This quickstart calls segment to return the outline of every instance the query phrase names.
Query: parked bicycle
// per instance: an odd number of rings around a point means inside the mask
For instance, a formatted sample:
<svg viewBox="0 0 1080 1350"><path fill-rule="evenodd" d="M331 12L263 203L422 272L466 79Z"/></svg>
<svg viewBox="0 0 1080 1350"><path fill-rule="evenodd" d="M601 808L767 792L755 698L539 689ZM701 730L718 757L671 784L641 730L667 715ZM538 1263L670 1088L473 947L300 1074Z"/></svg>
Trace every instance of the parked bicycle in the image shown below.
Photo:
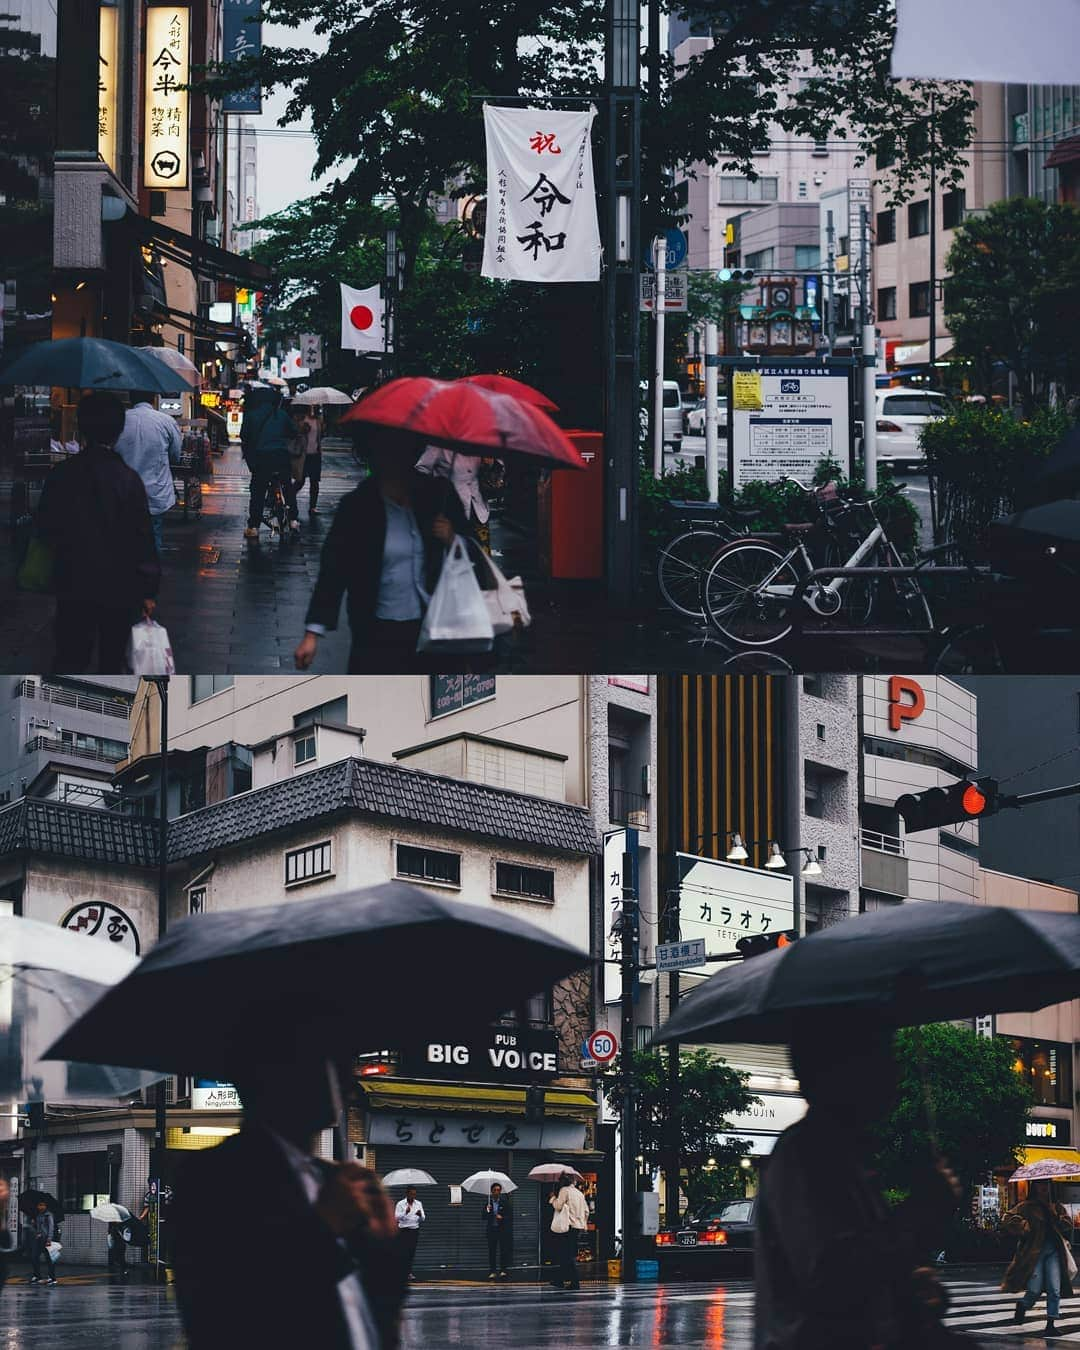
<svg viewBox="0 0 1080 1350"><path fill-rule="evenodd" d="M746 533L745 522L741 529L724 517L728 511L737 518L741 514L737 509L699 501L672 501L669 508L679 517L676 534L659 550L657 557L657 579L659 591L666 604L684 617L700 620L704 618L701 601L701 581L704 573L721 547ZM747 520L757 513L751 510L742 514Z"/></svg>
<svg viewBox="0 0 1080 1350"><path fill-rule="evenodd" d="M879 495L859 502L843 499L834 483L813 489L789 477L804 493L816 519L787 525L780 534L754 534L723 545L701 577L700 606L712 627L740 646L767 646L781 641L794 627L796 597L817 617L830 620L839 616L851 627L865 627L873 615L888 609L890 618L924 632L934 629L930 606L919 576L871 576L808 580L818 568L904 568L904 561L876 511ZM859 513L866 513L866 524L858 524Z"/></svg>

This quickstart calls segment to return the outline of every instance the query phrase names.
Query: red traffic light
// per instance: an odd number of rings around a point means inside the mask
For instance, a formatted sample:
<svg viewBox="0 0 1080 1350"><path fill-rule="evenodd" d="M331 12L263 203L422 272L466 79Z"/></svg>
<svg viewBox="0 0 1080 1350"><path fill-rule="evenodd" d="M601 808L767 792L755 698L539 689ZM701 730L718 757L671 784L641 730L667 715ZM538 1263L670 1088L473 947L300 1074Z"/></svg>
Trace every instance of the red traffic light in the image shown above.
<svg viewBox="0 0 1080 1350"><path fill-rule="evenodd" d="M775 944L776 948L782 948L791 945L794 939L785 932L781 932L777 936Z"/></svg>
<svg viewBox="0 0 1080 1350"><path fill-rule="evenodd" d="M968 783L962 795L961 804L964 811L968 816L976 816L982 813L987 805L987 797L977 783Z"/></svg>

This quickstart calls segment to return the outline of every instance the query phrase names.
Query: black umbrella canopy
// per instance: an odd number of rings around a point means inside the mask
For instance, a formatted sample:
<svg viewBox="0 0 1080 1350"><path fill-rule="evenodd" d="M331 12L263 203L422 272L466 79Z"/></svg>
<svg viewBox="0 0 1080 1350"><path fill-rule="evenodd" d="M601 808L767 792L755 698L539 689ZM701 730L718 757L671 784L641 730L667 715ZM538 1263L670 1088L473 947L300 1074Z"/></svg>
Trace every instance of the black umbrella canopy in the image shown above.
<svg viewBox="0 0 1080 1350"><path fill-rule="evenodd" d="M34 1215L38 1203L43 1201L48 1209L58 1219L64 1218L64 1210L57 1198L50 1193L35 1188L31 1188L20 1192L18 1200L18 1210L29 1217Z"/></svg>
<svg viewBox="0 0 1080 1350"><path fill-rule="evenodd" d="M1080 490L1080 424L1071 428L1043 462L1036 467L1018 493L1016 505L1021 509L1043 503L1050 503L1061 497L1070 496Z"/></svg>
<svg viewBox="0 0 1080 1350"><path fill-rule="evenodd" d="M1080 915L944 902L913 902L848 920L803 939L786 948L722 969L684 999L661 1030L658 1040L768 1043L791 1042L793 1031L815 1013L849 1013L853 1019L871 1015L897 1027L996 1012L1032 1011L1080 995Z"/></svg>
<svg viewBox="0 0 1080 1350"><path fill-rule="evenodd" d="M181 920L125 980L113 988L51 1047L47 1056L225 1078L253 1062L303 1054L377 1050L451 1035L479 1027L592 961L585 952L506 912L457 901L396 881L321 900L298 900L267 907L218 911Z"/></svg>

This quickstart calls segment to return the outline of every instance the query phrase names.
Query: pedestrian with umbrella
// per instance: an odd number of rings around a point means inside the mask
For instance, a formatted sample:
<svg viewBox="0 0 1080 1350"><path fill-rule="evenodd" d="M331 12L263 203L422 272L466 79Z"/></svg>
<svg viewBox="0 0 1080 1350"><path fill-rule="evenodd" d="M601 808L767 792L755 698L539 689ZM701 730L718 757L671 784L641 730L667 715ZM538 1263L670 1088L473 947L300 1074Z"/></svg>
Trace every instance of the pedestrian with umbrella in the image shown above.
<svg viewBox="0 0 1080 1350"><path fill-rule="evenodd" d="M123 1234L125 1226L130 1224L133 1216L126 1207L115 1203L107 1202L96 1206L90 1210L90 1218L107 1225L108 1269L123 1276L127 1275L126 1244Z"/></svg>
<svg viewBox="0 0 1080 1350"><path fill-rule="evenodd" d="M588 1228L588 1207L584 1196L575 1184L574 1175L570 1170L565 1170L560 1177L557 1190L548 1197L553 1210L551 1229L558 1243L561 1278L550 1281L554 1287L570 1290L581 1289L577 1267L577 1252L580 1233Z"/></svg>
<svg viewBox="0 0 1080 1350"><path fill-rule="evenodd" d="M1002 1230L1018 1237L1017 1249L1001 1283L1002 1292L1023 1293L1015 1305L1013 1322L1020 1325L1045 1291L1047 1305L1046 1336L1057 1335L1055 1320L1059 1314L1061 1296L1071 1297L1073 1293L1072 1280L1076 1273L1076 1264L1071 1253L1072 1222L1063 1206L1052 1202L1050 1180L1040 1179L1030 1182L1028 1197L1006 1213L1002 1220Z"/></svg>
<svg viewBox="0 0 1080 1350"><path fill-rule="evenodd" d="M772 1152L758 1198L756 1346L776 1350L823 1344L843 1349L948 1345L953 1338L939 1323L945 1295L920 1265L956 1202L956 1183L943 1159L929 1155L923 1175L913 1178L909 1203L889 1213L869 1173L869 1129L889 1108L898 1078L891 1046L892 1029L989 1012L1031 1011L1075 997L1080 988L1080 916L944 902L903 905L848 920L714 975L681 1002L658 1036L658 1041L790 1043L795 1070L810 1108L804 1120L786 1130Z"/></svg>
<svg viewBox="0 0 1080 1350"><path fill-rule="evenodd" d="M137 473L126 464L114 448L124 429L125 409L116 394L95 391L81 398L77 415L82 451L54 469L46 480L40 501L32 550L45 551L47 577L38 573L32 588L56 590L54 671L62 673L114 673L127 669L126 651L132 625L140 616L153 618L161 572L145 485Z"/></svg>
<svg viewBox="0 0 1080 1350"><path fill-rule="evenodd" d="M489 1257L489 1280L508 1277L508 1268L512 1263L513 1241L513 1207L508 1193L516 1188L515 1183L504 1173L489 1170L473 1174L462 1183L464 1190L481 1193L487 1187L487 1198L480 1215L487 1242Z"/></svg>

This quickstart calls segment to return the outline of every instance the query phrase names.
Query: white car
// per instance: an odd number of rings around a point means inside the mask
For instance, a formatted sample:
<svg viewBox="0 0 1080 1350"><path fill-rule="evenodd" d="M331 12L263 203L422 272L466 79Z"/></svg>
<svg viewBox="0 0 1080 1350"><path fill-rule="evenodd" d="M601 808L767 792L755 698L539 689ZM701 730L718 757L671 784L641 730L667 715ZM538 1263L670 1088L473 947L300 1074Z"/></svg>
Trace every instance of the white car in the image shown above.
<svg viewBox="0 0 1080 1350"><path fill-rule="evenodd" d="M946 415L950 401L943 395L930 391L911 388L885 388L876 391L876 454L878 462L890 464L895 468L919 468L924 462L925 456L919 441L919 430L928 420Z"/></svg>
<svg viewBox="0 0 1080 1350"><path fill-rule="evenodd" d="M687 435L704 436L705 432L705 407L703 402L700 407L695 408L686 414L685 421ZM726 434L728 414L726 397L721 397L718 401L718 427L721 434Z"/></svg>

